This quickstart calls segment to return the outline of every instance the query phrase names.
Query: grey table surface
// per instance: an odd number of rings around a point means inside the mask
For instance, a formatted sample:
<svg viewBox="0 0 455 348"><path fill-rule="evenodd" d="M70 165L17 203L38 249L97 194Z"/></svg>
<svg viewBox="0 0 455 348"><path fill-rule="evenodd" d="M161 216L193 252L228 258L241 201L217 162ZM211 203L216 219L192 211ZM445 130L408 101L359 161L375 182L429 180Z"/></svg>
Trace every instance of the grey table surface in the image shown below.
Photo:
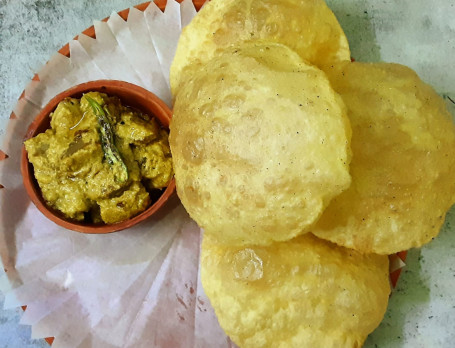
<svg viewBox="0 0 455 348"><path fill-rule="evenodd" d="M353 57L361 61L385 61L406 64L418 72L422 79L434 86L441 95L455 97L455 1L439 0L432 1L420 0L332 0L327 2L336 14L349 39ZM364 347L455 347L455 209L451 209L439 237L429 245L409 252L406 266L398 285L391 297L388 311L379 328L368 339ZM3 135L10 113L26 84L54 52L79 33L92 24L92 20L105 18L113 11L118 11L140 3L134 0L0 0L0 145L3 141ZM45 340L30 340L30 327L19 325L21 310L0 310L0 347L47 347ZM5 298L0 293L0 309ZM455 116L455 108L447 104Z"/></svg>

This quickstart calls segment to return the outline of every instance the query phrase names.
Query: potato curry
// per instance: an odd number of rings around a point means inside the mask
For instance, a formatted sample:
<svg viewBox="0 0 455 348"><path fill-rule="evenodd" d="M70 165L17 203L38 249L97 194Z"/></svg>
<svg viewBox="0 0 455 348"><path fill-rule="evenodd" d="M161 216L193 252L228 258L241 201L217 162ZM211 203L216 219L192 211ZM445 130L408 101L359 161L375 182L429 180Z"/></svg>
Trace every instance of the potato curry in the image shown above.
<svg viewBox="0 0 455 348"><path fill-rule="evenodd" d="M67 98L60 103L51 115L51 128L25 142L29 160L33 164L34 172L44 198L50 207L61 212L68 219L87 222L112 224L123 221L145 210L162 189L166 187L173 176L172 160L168 142L168 132L162 129L155 119L135 109L123 105L118 98L94 91L83 95L81 99Z"/></svg>

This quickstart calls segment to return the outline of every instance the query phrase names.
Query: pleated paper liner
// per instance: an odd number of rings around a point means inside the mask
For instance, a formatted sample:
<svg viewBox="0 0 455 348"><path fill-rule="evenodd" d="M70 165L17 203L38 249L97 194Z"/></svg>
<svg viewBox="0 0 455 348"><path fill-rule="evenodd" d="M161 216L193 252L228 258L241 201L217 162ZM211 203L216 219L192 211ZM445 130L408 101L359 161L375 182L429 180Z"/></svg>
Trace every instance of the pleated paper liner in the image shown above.
<svg viewBox="0 0 455 348"><path fill-rule="evenodd" d="M68 346L127 347L169 346L176 347L184 342L186 346L235 347L219 326L216 317L200 284L198 265L200 235L198 227L188 216L176 197L159 219L153 219L127 231L108 236L86 236L62 229L48 221L29 202L23 188L18 165L22 137L33 117L52 96L86 78L95 79L106 78L124 80L145 87L170 104L168 73L181 28L189 22L204 1L184 1L180 5L174 1L156 1L157 6L145 3L112 15L89 28L59 51L40 71L26 88L12 114L6 135L5 147L0 152L1 182L6 188L0 191L3 196L2 221L5 231L0 249L8 277L0 278L0 288L5 294L5 308L28 305L20 323L32 325L32 338L55 336L45 339L55 347ZM390 257L391 284L395 285L404 262L405 252Z"/></svg>

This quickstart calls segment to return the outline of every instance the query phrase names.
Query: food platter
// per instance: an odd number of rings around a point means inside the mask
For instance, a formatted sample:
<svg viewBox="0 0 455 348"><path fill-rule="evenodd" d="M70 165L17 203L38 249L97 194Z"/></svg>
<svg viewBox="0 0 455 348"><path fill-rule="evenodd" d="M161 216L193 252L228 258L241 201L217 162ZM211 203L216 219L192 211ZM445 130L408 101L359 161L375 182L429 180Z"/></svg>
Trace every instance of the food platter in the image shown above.
<svg viewBox="0 0 455 348"><path fill-rule="evenodd" d="M90 37L94 37L95 35L95 28L94 27L87 29L84 33ZM66 45L68 46L63 47L60 53L66 56L70 55L69 54L69 51L70 45ZM130 10L126 10L119 13L119 14L121 18L126 19L128 15L129 11ZM143 5L138 5L137 8L142 11L147 7L147 4L141 4ZM12 117L13 118L18 116L15 113ZM37 217L37 220L42 222L39 217ZM6 151L5 152L9 154L12 152ZM160 3L162 7L165 4L161 3ZM36 76L35 81L39 80ZM397 271L397 272L393 274L396 274L401 271ZM415 261L415 257L411 259ZM10 157L7 159L11 159L11 155ZM7 187L9 186L5 185L3 186ZM22 304L26 304L28 303L24 303ZM51 332L51 330L48 331ZM193 243L195 242L194 240Z"/></svg>

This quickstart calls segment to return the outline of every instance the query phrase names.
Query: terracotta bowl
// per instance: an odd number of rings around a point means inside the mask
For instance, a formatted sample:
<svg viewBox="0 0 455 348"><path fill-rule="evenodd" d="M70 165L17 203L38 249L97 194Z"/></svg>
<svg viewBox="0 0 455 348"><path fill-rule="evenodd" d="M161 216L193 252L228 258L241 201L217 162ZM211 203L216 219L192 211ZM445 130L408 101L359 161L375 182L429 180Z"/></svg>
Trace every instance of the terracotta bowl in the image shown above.
<svg viewBox="0 0 455 348"><path fill-rule="evenodd" d="M80 98L85 93L91 91L103 92L109 95L119 97L123 105L134 107L147 114L155 117L164 128L168 129L170 120L172 113L165 103L152 93L138 86L126 82L111 80L99 80L81 84L71 88L61 93L52 99L41 111L31 124L25 136L24 141L46 131L50 126L50 119L49 115L55 110L60 101L68 97ZM42 213L48 218L57 224L65 228L79 232L86 233L97 234L108 233L125 229L131 227L148 218L158 211L175 191L175 182L173 178L170 183L157 200L153 202L145 211L125 221L113 224L94 224L72 221L67 219L59 212L48 207L42 196L39 186L34 176L34 170L32 164L28 160L27 152L24 145L22 149L21 168L24 185L31 200Z"/></svg>

